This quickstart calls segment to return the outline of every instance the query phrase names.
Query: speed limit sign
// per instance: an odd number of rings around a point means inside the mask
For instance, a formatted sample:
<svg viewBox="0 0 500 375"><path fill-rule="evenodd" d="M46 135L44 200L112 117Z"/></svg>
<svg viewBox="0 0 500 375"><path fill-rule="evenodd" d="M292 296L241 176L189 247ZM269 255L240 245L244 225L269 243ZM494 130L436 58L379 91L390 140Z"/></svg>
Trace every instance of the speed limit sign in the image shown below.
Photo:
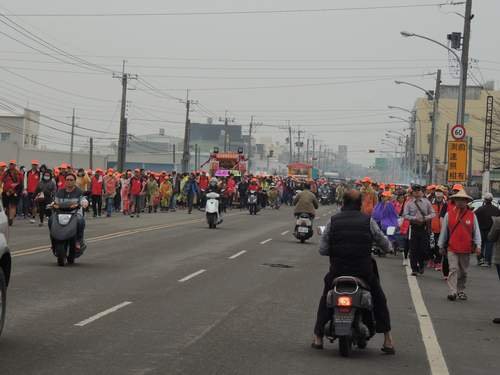
<svg viewBox="0 0 500 375"><path fill-rule="evenodd" d="M464 126L462 125L455 125L451 130L451 134L454 139L456 140L460 140L464 139L466 135L466 131Z"/></svg>

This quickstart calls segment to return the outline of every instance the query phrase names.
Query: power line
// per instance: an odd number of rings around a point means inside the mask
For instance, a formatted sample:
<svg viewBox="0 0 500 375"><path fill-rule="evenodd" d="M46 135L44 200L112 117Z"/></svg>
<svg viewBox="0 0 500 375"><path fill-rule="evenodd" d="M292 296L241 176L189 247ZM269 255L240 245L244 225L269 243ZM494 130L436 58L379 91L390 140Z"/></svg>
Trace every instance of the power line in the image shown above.
<svg viewBox="0 0 500 375"><path fill-rule="evenodd" d="M463 2L433 2L435 3L417 4L383 5L374 6L352 7L324 8L294 9L280 9L258 10L233 10L211 11L180 11L164 12L160 11L156 12L125 12L81 13L26 13L10 14L11 16L24 17L154 17L177 16L200 16L223 15L281 14L324 13L337 12L360 11L399 9L439 7L457 5L463 4Z"/></svg>

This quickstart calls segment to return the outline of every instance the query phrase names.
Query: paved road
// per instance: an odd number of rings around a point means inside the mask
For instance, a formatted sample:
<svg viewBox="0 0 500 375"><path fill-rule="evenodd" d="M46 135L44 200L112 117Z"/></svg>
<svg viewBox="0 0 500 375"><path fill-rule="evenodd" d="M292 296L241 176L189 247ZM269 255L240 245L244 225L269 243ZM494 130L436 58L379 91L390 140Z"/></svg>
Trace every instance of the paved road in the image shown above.
<svg viewBox="0 0 500 375"><path fill-rule="evenodd" d="M500 314L500 297L498 281L493 271L471 267L469 301L452 303L446 301L447 288L437 273L429 272L410 288L407 273L399 258L391 257L379 260L383 286L388 296L398 354L392 357L380 354L381 336L369 342L368 350L355 352L351 359L340 358L336 345L328 345L325 351L314 351L309 348L317 304L328 260L318 255L318 237L303 245L297 243L288 231L292 224L290 208L285 207L278 211L265 210L254 217L236 210L230 213L218 230L208 230L200 212L188 215L184 212L150 215L135 219L124 217L89 220L86 236L89 240L89 250L74 267L59 268L47 248L47 229L17 221L9 237L15 255L12 284L9 290L8 322L0 343L0 374L322 374L327 373L364 374L499 374L500 327L491 324L491 317ZM326 221L332 207L321 208L318 221Z"/></svg>

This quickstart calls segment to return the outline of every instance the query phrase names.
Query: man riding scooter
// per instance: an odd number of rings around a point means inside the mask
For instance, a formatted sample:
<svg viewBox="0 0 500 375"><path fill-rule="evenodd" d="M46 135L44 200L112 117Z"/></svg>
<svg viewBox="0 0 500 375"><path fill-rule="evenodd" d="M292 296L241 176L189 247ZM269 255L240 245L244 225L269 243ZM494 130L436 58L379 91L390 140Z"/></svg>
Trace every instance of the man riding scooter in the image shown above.
<svg viewBox="0 0 500 375"><path fill-rule="evenodd" d="M323 340L325 326L330 319L332 315L327 306L326 298L328 293L332 288L334 279L341 276L348 276L360 278L369 286L373 301L376 333L384 333L384 343L381 351L387 354L395 354L391 333L390 317L385 295L380 284L377 267L371 255L372 244L374 240L383 250L390 251L391 245L374 220L369 216L361 212L362 202L362 196L360 192L355 190L351 190L344 193L342 211L332 217L330 222L326 227L321 238L319 251L321 255L330 256L330 269L324 279L324 290L318 308L316 324L314 330L314 340L311 346L315 349L323 349Z"/></svg>
<svg viewBox="0 0 500 375"><path fill-rule="evenodd" d="M315 210L319 208L319 204L317 199L315 195L310 191L310 183L305 183L301 192L296 195L293 201L293 205L295 206L294 214L297 218L302 214L309 214L311 221L315 218Z"/></svg>

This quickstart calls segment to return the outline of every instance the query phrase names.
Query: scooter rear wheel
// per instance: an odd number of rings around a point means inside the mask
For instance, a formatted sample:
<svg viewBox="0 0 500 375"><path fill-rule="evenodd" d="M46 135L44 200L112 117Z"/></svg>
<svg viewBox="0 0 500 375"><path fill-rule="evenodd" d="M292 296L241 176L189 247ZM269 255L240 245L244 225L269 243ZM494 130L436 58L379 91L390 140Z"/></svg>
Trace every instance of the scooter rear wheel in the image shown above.
<svg viewBox="0 0 500 375"><path fill-rule="evenodd" d="M339 349L341 356L345 357L349 357L351 353L352 347L352 341L351 337L347 336L341 336L343 337L339 337Z"/></svg>
<svg viewBox="0 0 500 375"><path fill-rule="evenodd" d="M58 266L62 267L65 265L66 257L66 244L63 242L61 242L56 244L56 249L55 254L56 252L57 262Z"/></svg>

